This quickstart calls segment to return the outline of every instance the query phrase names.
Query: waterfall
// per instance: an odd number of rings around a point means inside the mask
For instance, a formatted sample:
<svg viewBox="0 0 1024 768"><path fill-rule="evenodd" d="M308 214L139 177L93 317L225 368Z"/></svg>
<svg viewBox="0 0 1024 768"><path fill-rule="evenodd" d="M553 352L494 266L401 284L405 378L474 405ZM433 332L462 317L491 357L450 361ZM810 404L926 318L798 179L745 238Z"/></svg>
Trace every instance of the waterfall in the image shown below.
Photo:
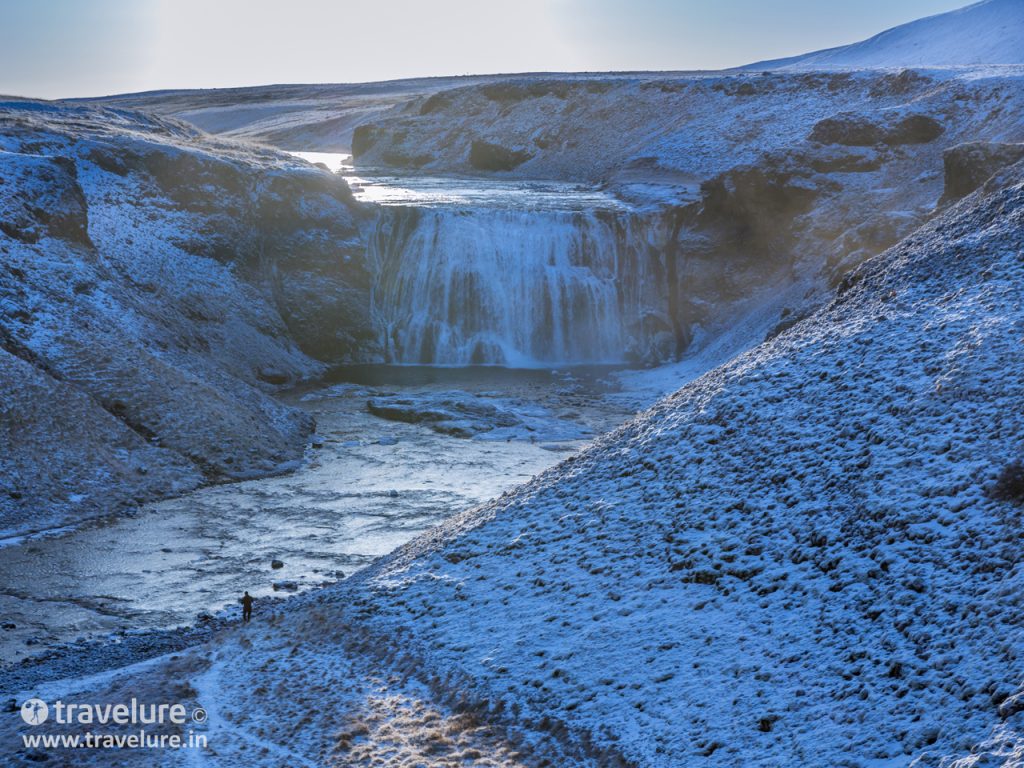
<svg viewBox="0 0 1024 768"><path fill-rule="evenodd" d="M664 315L666 291L660 250L650 245L627 214L605 211L561 211L393 207L383 210L370 243L370 263L375 265L372 311L387 361L392 363L450 365L491 364L522 366L623 362L635 354L638 338L655 318L657 327L670 325Z"/></svg>

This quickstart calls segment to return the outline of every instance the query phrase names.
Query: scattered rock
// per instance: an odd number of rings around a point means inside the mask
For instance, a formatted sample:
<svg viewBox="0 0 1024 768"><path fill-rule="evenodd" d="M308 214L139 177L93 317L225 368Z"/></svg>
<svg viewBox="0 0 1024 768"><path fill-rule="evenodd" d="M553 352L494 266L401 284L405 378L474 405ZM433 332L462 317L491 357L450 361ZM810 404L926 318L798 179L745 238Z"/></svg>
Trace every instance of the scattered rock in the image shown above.
<svg viewBox="0 0 1024 768"><path fill-rule="evenodd" d="M462 438L466 438L501 427L514 427L522 424L522 420L515 414L469 395L462 397L444 395L440 396L386 396L370 399L367 404L368 411L381 418L407 423L427 425L436 432Z"/></svg>
<svg viewBox="0 0 1024 768"><path fill-rule="evenodd" d="M884 136L883 143L890 145L923 144L929 143L940 137L944 132L943 126L936 120L926 115L914 114L904 118L888 128Z"/></svg>
<svg viewBox="0 0 1024 768"><path fill-rule="evenodd" d="M998 710L999 715L1002 719L1006 719L1020 712L1024 712L1024 691L1021 692L1007 698L999 705Z"/></svg>
<svg viewBox="0 0 1024 768"><path fill-rule="evenodd" d="M271 562L271 569L280 569L284 567L283 561L274 558Z"/></svg>
<svg viewBox="0 0 1024 768"><path fill-rule="evenodd" d="M265 383L277 386L288 384L292 379L288 372L279 369L268 367L262 367L257 370L256 375L257 379Z"/></svg>

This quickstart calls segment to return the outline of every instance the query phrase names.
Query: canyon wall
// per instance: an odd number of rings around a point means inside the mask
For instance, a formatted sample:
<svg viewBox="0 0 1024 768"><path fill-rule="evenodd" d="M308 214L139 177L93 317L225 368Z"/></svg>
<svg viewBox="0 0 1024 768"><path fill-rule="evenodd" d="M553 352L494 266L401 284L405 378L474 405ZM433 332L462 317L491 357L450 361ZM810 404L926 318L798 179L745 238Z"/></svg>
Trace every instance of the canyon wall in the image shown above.
<svg viewBox="0 0 1024 768"><path fill-rule="evenodd" d="M19 533L122 509L149 499L182 492L202 483L249 477L285 469L302 456L313 421L272 397L275 389L319 374L324 366L315 357L339 359L354 354L372 334L364 325L369 295L360 230L361 212L343 180L274 152L207 137L184 123L126 111L22 101L0 104L0 507L0 534Z"/></svg>

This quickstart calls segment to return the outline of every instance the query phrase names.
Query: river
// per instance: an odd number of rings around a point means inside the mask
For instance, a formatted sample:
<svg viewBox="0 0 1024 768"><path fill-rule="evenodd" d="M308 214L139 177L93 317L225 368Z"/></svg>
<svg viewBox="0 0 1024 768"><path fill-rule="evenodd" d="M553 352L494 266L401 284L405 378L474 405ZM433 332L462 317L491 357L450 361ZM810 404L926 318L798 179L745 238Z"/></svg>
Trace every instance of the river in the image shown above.
<svg viewBox="0 0 1024 768"><path fill-rule="evenodd" d="M216 612L235 604L244 589L259 598L280 597L343 578L450 515L490 499L542 471L630 414L604 395L612 388L605 369L549 371L485 368L447 369L381 366L338 370L324 381L285 393L283 399L313 414L319 426L301 468L286 475L204 488L180 497L143 506L136 514L97 520L0 548L0 609L6 629L0 632L3 660L11 662L82 637L95 637L118 631L165 628L192 624L199 614ZM480 406L519 421L511 426L497 426L468 439L436 431L429 425L388 420L369 413L369 399L404 400L430 407L442 402Z"/></svg>

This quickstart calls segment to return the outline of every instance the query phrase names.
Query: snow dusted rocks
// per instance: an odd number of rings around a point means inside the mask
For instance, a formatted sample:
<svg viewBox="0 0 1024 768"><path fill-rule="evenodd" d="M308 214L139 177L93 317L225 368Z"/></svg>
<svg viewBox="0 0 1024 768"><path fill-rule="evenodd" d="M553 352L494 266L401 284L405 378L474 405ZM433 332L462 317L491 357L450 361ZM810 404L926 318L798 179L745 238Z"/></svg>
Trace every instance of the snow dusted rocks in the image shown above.
<svg viewBox="0 0 1024 768"><path fill-rule="evenodd" d="M90 245L87 228L87 205L81 188L78 184L76 166L69 158L17 154L4 152L0 154L0 165L3 169L3 184L0 189L0 231L6 236L27 244L37 243L42 237L54 237L80 245Z"/></svg>
<svg viewBox="0 0 1024 768"><path fill-rule="evenodd" d="M921 70L898 68L881 70L526 75L434 80L367 86L372 92L391 89L392 106L365 112L353 132L353 114L366 107L364 89L353 86L301 86L123 96L104 100L175 114L232 135L259 135L287 147L331 149L351 146L357 167L373 173L389 166L436 176L474 177L482 184L549 179L595 185L633 210L598 216L595 212L544 214L523 210L430 210L394 207L378 217L369 263L378 268L373 337L347 284L327 284L320 269L310 285L295 278L277 283L278 297L289 299L288 329L314 355L376 346L382 358L390 362L450 364L495 363L514 365L627 360L654 364L700 354L742 322L760 325L759 339L791 309L802 313L824 300L846 272L892 245L926 221L944 197L944 153L966 142L1015 144L1024 141L1024 81L1021 67ZM512 312L492 308L522 286L530 286ZM536 272L552 258L561 262L547 277ZM549 321L537 303L575 310L552 313Z"/></svg>
<svg viewBox="0 0 1024 768"><path fill-rule="evenodd" d="M431 173L571 179L601 185L642 211L655 226L630 227L620 245L586 236L602 253L637 253L639 266L623 273L662 272L639 291L623 290L621 296L643 298L639 307L623 313L644 319L644 327L622 329L635 343L612 344L616 349L631 348L631 359L662 362L684 352L691 355L735 325L738 318L760 310L767 315L822 300L848 271L902 239L928 219L944 195L944 153L966 142L1017 143L1024 141L1024 84L1019 67L994 70L724 73L701 75L581 75L508 77L504 83L477 83L441 92L378 116L357 131L353 146L356 167L402 166L396 159L417 156L416 166ZM515 165L486 167L475 161L482 142L522 152ZM436 223L439 237L470 228L476 221L419 217L423 235ZM434 323L436 312L421 316ZM416 354L401 361L422 361Z"/></svg>
<svg viewBox="0 0 1024 768"><path fill-rule="evenodd" d="M899 115L885 115L884 120L880 122L860 116L847 114L825 119L815 125L810 135L810 140L825 144L837 144L847 146L872 146L880 144L890 146L896 146L908 144L926 144L938 139L944 131L942 123L927 115L917 114Z"/></svg>
<svg viewBox="0 0 1024 768"><path fill-rule="evenodd" d="M288 157L204 137L187 125L124 111L13 101L0 105L0 340L5 376L0 403L0 533L22 532L119 509L138 501L182 491L203 482L272 472L301 456L312 421L267 396L273 387L318 373L322 366L306 353L339 360L356 349L360 325L346 318L359 315L367 301L356 208L343 181L325 172L296 166ZM318 313L327 318L320 334L309 319Z"/></svg>

